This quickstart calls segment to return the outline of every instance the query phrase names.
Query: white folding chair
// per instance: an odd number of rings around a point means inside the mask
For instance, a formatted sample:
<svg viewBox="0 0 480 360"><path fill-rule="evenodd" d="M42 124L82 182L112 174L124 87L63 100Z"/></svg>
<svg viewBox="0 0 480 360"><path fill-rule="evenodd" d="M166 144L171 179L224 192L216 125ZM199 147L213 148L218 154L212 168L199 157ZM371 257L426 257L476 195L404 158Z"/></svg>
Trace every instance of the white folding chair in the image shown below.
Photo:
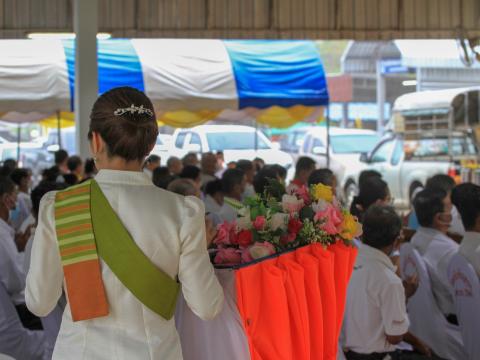
<svg viewBox="0 0 480 360"><path fill-rule="evenodd" d="M456 311L460 326L462 338L468 355L468 359L472 360L476 360L480 359L480 342L478 338L480 331L480 282L473 268L461 254L455 254L448 267L448 278L452 287L454 298Z"/></svg>
<svg viewBox="0 0 480 360"><path fill-rule="evenodd" d="M400 253L400 261L402 278L406 279L416 274L419 281L419 286L416 292L408 301L407 308L411 324L410 331L416 336L422 340L439 356L446 359L455 360L465 360L467 357L462 340L459 327L449 324L437 305L432 292L430 280L426 264L418 253L409 242L401 246Z"/></svg>

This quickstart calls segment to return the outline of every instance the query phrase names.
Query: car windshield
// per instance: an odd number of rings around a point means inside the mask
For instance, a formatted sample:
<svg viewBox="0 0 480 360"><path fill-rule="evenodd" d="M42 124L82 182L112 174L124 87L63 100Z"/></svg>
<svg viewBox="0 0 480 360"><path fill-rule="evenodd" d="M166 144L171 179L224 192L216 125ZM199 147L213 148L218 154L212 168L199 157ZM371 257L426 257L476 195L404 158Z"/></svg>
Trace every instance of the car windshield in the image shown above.
<svg viewBox="0 0 480 360"><path fill-rule="evenodd" d="M449 151L449 143L448 138L427 138L416 140L406 140L404 143L404 149L407 158L418 157L424 157L445 156L450 155L454 156L469 155L476 155L476 149L472 139L467 136L465 137L452 137L452 144L450 154Z"/></svg>
<svg viewBox="0 0 480 360"><path fill-rule="evenodd" d="M160 137L158 137L157 136L156 145L163 145L164 144Z"/></svg>
<svg viewBox="0 0 480 360"><path fill-rule="evenodd" d="M250 150L255 149L255 132L221 132L217 133L209 133L206 135L210 151L238 150ZM261 136L257 136L257 149L270 149L270 145L265 142Z"/></svg>
<svg viewBox="0 0 480 360"><path fill-rule="evenodd" d="M379 141L381 137L371 134L373 135L345 135L331 136L330 140L332 148L333 153L340 154L344 154L369 153L375 146Z"/></svg>

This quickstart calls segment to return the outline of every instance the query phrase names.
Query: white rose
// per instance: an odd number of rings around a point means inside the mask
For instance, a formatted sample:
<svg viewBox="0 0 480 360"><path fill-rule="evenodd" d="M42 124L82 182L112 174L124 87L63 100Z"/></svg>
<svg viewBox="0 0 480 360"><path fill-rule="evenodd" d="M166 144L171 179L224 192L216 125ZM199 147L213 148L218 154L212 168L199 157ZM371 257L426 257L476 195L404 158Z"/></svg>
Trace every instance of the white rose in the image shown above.
<svg viewBox="0 0 480 360"><path fill-rule="evenodd" d="M251 222L249 217L243 216L245 217L241 217L236 220L238 230L247 230L251 228Z"/></svg>
<svg viewBox="0 0 480 360"><path fill-rule="evenodd" d="M304 205L304 203L303 199L297 199L297 197L292 195L288 195L284 194L282 198L282 207L284 211L289 213L296 212L300 211Z"/></svg>
<svg viewBox="0 0 480 360"><path fill-rule="evenodd" d="M324 211L326 210L329 204L329 203L324 200L321 199L317 202L312 204L312 208L315 213L319 212Z"/></svg>
<svg viewBox="0 0 480 360"><path fill-rule="evenodd" d="M250 216L250 209L248 207L244 207L238 210L238 215L239 213L240 217L246 217Z"/></svg>
<svg viewBox="0 0 480 360"><path fill-rule="evenodd" d="M274 231L278 229L284 230L288 229L287 228L289 217L289 215L284 213L277 213L272 216L272 217L270 221L270 228Z"/></svg>

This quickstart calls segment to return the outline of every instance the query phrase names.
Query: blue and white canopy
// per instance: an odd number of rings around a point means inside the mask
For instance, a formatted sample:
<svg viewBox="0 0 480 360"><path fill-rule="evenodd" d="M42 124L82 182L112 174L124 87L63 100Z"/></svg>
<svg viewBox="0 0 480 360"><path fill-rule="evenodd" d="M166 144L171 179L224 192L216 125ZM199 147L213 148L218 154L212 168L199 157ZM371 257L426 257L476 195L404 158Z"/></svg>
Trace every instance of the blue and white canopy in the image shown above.
<svg viewBox="0 0 480 360"><path fill-rule="evenodd" d="M321 59L314 43L310 41L237 41L167 39L156 40L150 39L113 39L98 41L99 92L102 93L116 86L131 86L143 91L150 97L161 120L172 125L194 125L218 116L226 110L230 114L240 110L268 123L268 118L279 120L285 110L295 120L316 113L312 109L328 104L329 99L326 81ZM51 114L59 111L68 112L72 110L75 72L74 59L74 42L57 40L2 40L0 44L0 113L9 112ZM279 125L278 121L272 119L272 125Z"/></svg>

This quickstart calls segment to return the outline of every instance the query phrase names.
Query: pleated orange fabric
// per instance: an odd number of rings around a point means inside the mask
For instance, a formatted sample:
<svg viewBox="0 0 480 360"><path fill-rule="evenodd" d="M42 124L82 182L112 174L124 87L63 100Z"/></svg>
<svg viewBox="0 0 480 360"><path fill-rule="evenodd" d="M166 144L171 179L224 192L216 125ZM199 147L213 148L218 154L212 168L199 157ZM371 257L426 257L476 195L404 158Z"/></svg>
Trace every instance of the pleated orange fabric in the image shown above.
<svg viewBox="0 0 480 360"><path fill-rule="evenodd" d="M310 247L312 255L316 257L319 263L318 272L320 293L322 298L323 324L324 360L335 360L336 358L338 347L338 337L336 336L337 314L337 308L334 266L334 257L333 253L328 251L320 244L315 244Z"/></svg>
<svg viewBox="0 0 480 360"><path fill-rule="evenodd" d="M290 319L290 325L292 345L292 349L295 359L310 359L310 335L308 314L309 312L305 290L304 268L296 262L295 254L292 252L279 257L277 265L286 272L286 279L285 286Z"/></svg>
<svg viewBox="0 0 480 360"><path fill-rule="evenodd" d="M309 312L310 344L311 351L310 356L311 359L323 359L324 352L323 335L323 318L322 299L319 286L319 278L318 274L319 262L312 254L311 256L309 247L304 247L296 250L296 256L297 262L303 266L305 273L305 291L307 299L307 304Z"/></svg>
<svg viewBox="0 0 480 360"><path fill-rule="evenodd" d="M340 241L332 245L327 249L334 254L335 289L336 293L336 312L337 310L336 319L336 337L339 337L343 321L344 313L346 302L346 296L348 283L351 272L349 268L350 264L350 251L345 244Z"/></svg>
<svg viewBox="0 0 480 360"><path fill-rule="evenodd" d="M241 268L235 271L239 313L244 321L244 325L250 348L251 360L268 360L272 359L285 360L295 359L292 348L289 311L285 286L286 273L276 265L277 259L275 258Z"/></svg>

